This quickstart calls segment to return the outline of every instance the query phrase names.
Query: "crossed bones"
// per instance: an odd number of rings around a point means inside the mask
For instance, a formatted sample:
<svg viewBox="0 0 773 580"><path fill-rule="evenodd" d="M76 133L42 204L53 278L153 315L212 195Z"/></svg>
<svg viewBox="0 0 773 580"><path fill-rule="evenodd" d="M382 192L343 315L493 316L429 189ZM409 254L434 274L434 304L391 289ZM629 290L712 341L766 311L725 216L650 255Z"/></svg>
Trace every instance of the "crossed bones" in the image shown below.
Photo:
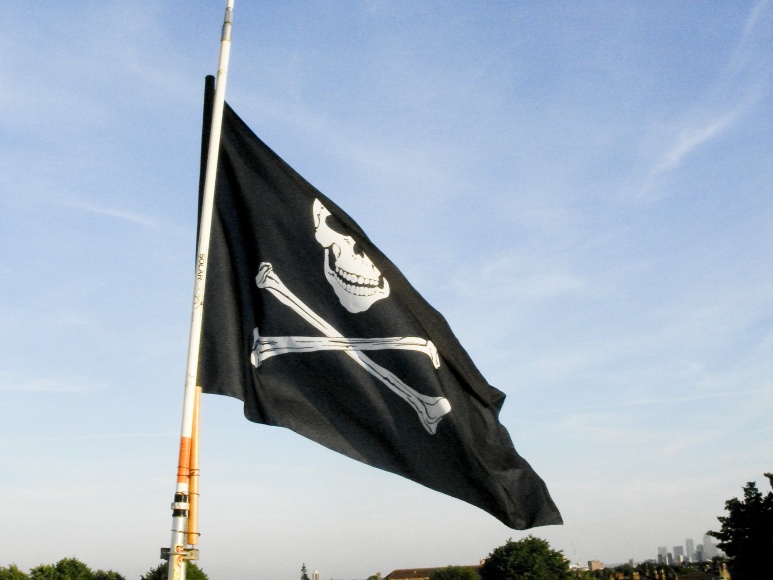
<svg viewBox="0 0 773 580"><path fill-rule="evenodd" d="M313 311L288 289L275 273L271 264L264 262L260 266L256 279L257 286L268 291L322 333L325 337L262 337L255 327L251 363L257 368L268 358L282 354L332 350L343 351L358 364L413 407L424 427L431 434L435 433L439 422L452 408L445 397L431 397L417 392L388 370L377 364L361 351L368 350L397 349L418 351L429 357L435 368L439 368L439 357L434 344L430 341L415 337L363 338L347 339Z"/></svg>

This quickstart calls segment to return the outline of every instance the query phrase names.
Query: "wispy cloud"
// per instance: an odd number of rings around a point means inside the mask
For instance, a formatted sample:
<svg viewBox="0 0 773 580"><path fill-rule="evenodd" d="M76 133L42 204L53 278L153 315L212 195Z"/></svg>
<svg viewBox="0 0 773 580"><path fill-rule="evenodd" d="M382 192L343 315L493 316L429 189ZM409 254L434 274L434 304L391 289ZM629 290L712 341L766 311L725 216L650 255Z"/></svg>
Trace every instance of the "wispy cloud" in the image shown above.
<svg viewBox="0 0 773 580"><path fill-rule="evenodd" d="M581 411L597 411L608 409L630 407L637 407L657 405L670 405L694 402L704 400L726 398L740 398L764 394L773 394L773 388L739 391L729 391L681 396L679 397L654 397L615 402L611 402L607 404L595 405L584 407L578 407L574 406L565 410L574 412ZM535 411L550 413L562 410L554 407L546 407Z"/></svg>
<svg viewBox="0 0 773 580"><path fill-rule="evenodd" d="M709 399L747 397L751 395L768 394L773 394L773 389L757 389L759 390L736 391L690 395L678 397L657 397L612 403L605 406L608 408L640 406L653 405L674 404L692 402Z"/></svg>
<svg viewBox="0 0 773 580"><path fill-rule="evenodd" d="M739 106L728 112L722 113L715 117L690 124L680 129L668 148L655 165L648 178L648 182L660 175L678 168L687 156L720 135L739 120L748 108L748 106Z"/></svg>
<svg viewBox="0 0 773 580"><path fill-rule="evenodd" d="M0 380L0 392L10 392L33 393L39 392L60 393L79 393L104 389L107 385L96 383L91 383L74 377L70 378L50 378L24 379L17 379L10 377L2 377Z"/></svg>
<svg viewBox="0 0 773 580"><path fill-rule="evenodd" d="M0 439L0 443L44 442L57 441L103 440L108 439L154 438L161 437L173 437L178 434L172 431L166 432L140 433L97 434L87 435L57 435L38 437L10 438L6 439Z"/></svg>
<svg viewBox="0 0 773 580"><path fill-rule="evenodd" d="M759 0L752 8L746 21L735 50L731 58L729 65L730 69L736 69L742 67L747 62L749 57L754 53L753 46L754 38L758 31L763 30L767 30L762 22L766 17L770 18L769 4L769 0Z"/></svg>
<svg viewBox="0 0 773 580"><path fill-rule="evenodd" d="M154 432L130 433L104 433L77 435L57 435L0 439L0 443L44 442L53 441L99 440L112 439L153 438L162 438L175 437L179 436L179 431L158 431ZM252 430L250 426L239 429L212 429L206 430L206 435L244 433L248 433Z"/></svg>
<svg viewBox="0 0 773 580"><path fill-rule="evenodd" d="M769 90L769 63L758 60L762 58L768 59L766 46L759 46L758 32L767 26L762 22L770 16L767 0L761 0L752 8L724 67L718 70L714 86L683 116L683 120L675 122L669 135L665 137L660 153L655 155L655 160L645 180L641 197L648 197L658 177L678 169L686 159L701 148L715 141L750 113L754 107Z"/></svg>
<svg viewBox="0 0 773 580"><path fill-rule="evenodd" d="M99 215L106 216L133 223L158 230L159 226L157 221L151 218L135 213L97 206L88 202L77 200L64 201L64 205L77 209Z"/></svg>

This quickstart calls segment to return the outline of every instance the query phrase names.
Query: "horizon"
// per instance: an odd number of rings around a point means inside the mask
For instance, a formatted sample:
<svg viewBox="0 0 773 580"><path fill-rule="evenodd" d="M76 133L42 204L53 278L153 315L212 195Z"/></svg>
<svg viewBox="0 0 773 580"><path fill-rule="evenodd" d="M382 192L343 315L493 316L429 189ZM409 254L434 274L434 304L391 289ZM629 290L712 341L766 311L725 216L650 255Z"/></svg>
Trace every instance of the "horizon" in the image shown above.
<svg viewBox="0 0 773 580"><path fill-rule="evenodd" d="M623 562L615 562L611 563L600 561L603 568L615 568L628 565L636 566L643 563L651 562L658 563L658 565L677 566L684 564L696 564L711 563L711 558L699 560L693 560L689 558L683 562L678 562L673 564L659 563L657 558L648 558L643 560L637 561L633 559L629 559ZM482 565L486 558L481 558L477 564L461 563L454 563L438 567L421 567L395 568L386 573L380 571L376 571L366 577L351 579L354 580L369 580L374 577L386 578L397 570L433 570L447 566L478 567ZM301 568L298 570L301 574L304 570L313 578L318 574L322 578L321 572L313 567L309 570L304 561ZM576 561L566 558L567 563L572 567L587 567L591 562L596 560ZM708 538L721 557L724 557L724 553L717 548L717 541L713 538ZM343 578L339 579L332 575L329 580L344 580ZM0 564L0 569L11 564L16 564L13 562L9 564ZM677 547L684 547L684 545L671 546L671 550ZM53 564L56 562L42 562L39 564ZM685 541L689 540L693 540L693 538L685 538ZM670 557L673 551L668 551ZM83 562L88 566L89 562ZM701 542L700 546L706 545ZM119 573L121 571L113 570Z"/></svg>
<svg viewBox="0 0 773 580"><path fill-rule="evenodd" d="M566 524L516 532L473 506L344 457L283 429L249 423L236 399L205 395L202 404L200 566L213 578L298 579L301 563L342 578L366 578L377 570L440 566L483 558L508 539L536 535L574 561L626 562L719 528L725 505L750 481L767 491L773 442L773 178L773 6L766 0L710 5L690 3L452 2L282 2L266 6L236 0L226 100L253 131L295 170L349 214L449 324L487 381L507 395L500 417L518 451L544 480ZM135 577L158 565L158 549L169 545L194 268L204 77L215 72L225 2L82 1L0 5L0 132L0 243L5 255L0 270L0 567L15 563L25 570L74 555L89 565Z"/></svg>

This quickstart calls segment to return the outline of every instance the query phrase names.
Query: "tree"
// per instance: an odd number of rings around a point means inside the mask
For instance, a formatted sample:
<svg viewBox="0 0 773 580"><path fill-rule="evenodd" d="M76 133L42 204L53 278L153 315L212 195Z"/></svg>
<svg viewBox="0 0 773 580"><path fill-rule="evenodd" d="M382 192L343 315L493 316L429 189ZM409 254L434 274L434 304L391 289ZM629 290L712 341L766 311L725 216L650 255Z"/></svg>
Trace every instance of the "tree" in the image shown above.
<svg viewBox="0 0 773 580"><path fill-rule="evenodd" d="M126 580L123 576L111 570L92 572L87 565L75 558L64 558L54 565L42 564L32 569L29 575L25 573L14 564L7 568L0 568L0 580Z"/></svg>
<svg viewBox="0 0 773 580"><path fill-rule="evenodd" d="M473 568L465 566L448 566L446 567L436 569L430 576L430 580L480 580L480 576L477 571Z"/></svg>
<svg viewBox="0 0 773 580"><path fill-rule="evenodd" d="M57 573L53 565L45 565L41 564L41 565L31 569L29 574L30 580L59 580Z"/></svg>
<svg viewBox="0 0 773 580"><path fill-rule="evenodd" d="M0 567L0 580L28 580L29 576L24 572L18 568L15 564L12 564L8 567Z"/></svg>
<svg viewBox="0 0 773 580"><path fill-rule="evenodd" d="M86 564L75 558L63 558L54 565L57 580L94 580L94 574Z"/></svg>
<svg viewBox="0 0 773 580"><path fill-rule="evenodd" d="M127 579L120 574L111 570L105 571L101 570L97 570L94 574L94 580L125 580Z"/></svg>
<svg viewBox="0 0 773 580"><path fill-rule="evenodd" d="M759 571L768 568L769 553L773 552L773 491L764 496L757 488L755 482L748 482L744 488L744 499L733 498L724 502L728 516L719 516L718 519L722 525L720 531L709 531L708 534L720 540L717 546L726 553L731 576L735 580L751 580L759 577ZM764 473L770 483L773 488L773 473Z"/></svg>
<svg viewBox="0 0 773 580"><path fill-rule="evenodd" d="M301 573L301 579L299 580L310 580L309 575L308 577L307 569L305 563L302 564Z"/></svg>
<svg viewBox="0 0 773 580"><path fill-rule="evenodd" d="M168 562L164 562L157 567L151 569L147 574L141 577L141 580L167 580L168 576ZM208 580L208 576L193 562L186 562L186 580Z"/></svg>
<svg viewBox="0 0 773 580"><path fill-rule="evenodd" d="M561 552L552 549L547 541L530 535L523 539L515 542L511 538L503 545L493 550L484 563L480 570L481 580L562 580L571 578L568 562Z"/></svg>

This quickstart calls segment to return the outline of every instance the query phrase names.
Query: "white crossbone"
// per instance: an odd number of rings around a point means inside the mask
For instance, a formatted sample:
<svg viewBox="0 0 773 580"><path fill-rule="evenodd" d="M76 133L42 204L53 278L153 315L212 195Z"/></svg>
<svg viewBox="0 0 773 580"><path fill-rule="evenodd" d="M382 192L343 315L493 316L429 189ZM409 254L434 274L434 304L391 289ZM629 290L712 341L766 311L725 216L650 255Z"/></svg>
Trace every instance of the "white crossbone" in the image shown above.
<svg viewBox="0 0 773 580"><path fill-rule="evenodd" d="M291 336L273 337L260 337L257 327L254 331L254 338L252 356L253 365L257 367L268 358L276 355L320 351L352 351L375 350L411 350L426 354L432 362L435 368L439 368L439 359L436 347L431 341L416 337L359 338Z"/></svg>
<svg viewBox="0 0 773 580"><path fill-rule="evenodd" d="M317 344L331 346L330 350L342 350L358 364L412 406L417 413L425 429L431 434L435 433L439 422L452 408L445 397L432 397L419 393L407 385L391 372L374 362L361 351L368 346L375 347L374 339L347 339L315 313L286 287L273 270L271 264L263 262L255 279L259 288L267 290L281 302L292 309L329 339L339 339L338 346L333 347L335 340L328 342L321 340ZM261 342L256 330L252 359L252 364L257 367L266 357L261 355ZM435 349L430 340L426 341L424 349ZM276 352L268 355L284 353L282 345L277 347ZM403 346L396 346L391 348L411 348L405 342ZM281 339L294 339L307 337L277 337ZM384 342L378 348L389 348L388 343ZM404 337L411 341L424 340L411 337ZM320 350L319 347L297 351ZM367 341L356 345L359 340ZM388 338L383 341L396 340ZM437 355L435 350L434 364Z"/></svg>

